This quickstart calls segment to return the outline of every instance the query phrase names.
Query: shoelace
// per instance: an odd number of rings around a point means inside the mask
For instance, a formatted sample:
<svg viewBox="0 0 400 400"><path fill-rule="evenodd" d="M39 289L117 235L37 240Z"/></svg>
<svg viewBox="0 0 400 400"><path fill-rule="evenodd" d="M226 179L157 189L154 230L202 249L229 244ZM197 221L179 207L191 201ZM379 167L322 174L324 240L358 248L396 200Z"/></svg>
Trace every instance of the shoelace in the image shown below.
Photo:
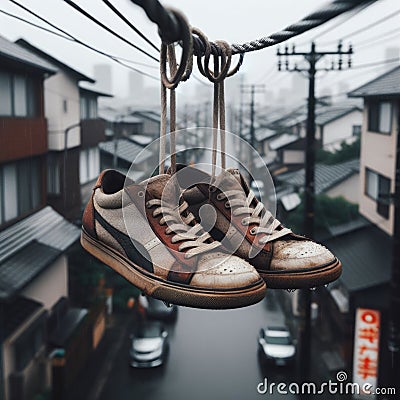
<svg viewBox="0 0 400 400"><path fill-rule="evenodd" d="M228 199L224 206L232 209L233 216L246 215L241 221L244 226L247 226L253 223L257 224L257 227L253 227L250 231L251 235L266 234L259 241L260 244L265 244L291 233L292 232L289 228L284 228L280 230L276 230L281 224L279 220L275 219L271 213L266 209L263 203L259 202L255 208L251 204L255 197L254 193L251 190L246 199L243 190L229 190L217 195L218 200Z"/></svg>
<svg viewBox="0 0 400 400"><path fill-rule="evenodd" d="M153 212L153 216L156 217L161 214L162 216L159 222L161 225L168 224L166 231L167 235L173 232L176 234L171 239L171 243L184 242L179 245L178 250L181 251L189 249L185 254L185 258L189 258L212 250L221 245L216 241L209 243L205 241L211 238L208 232L204 232L202 226L197 223L193 226L189 224L196 219L193 214L189 213L185 216L182 214L187 210L188 206L187 202L183 202L179 207L171 208L162 203L160 199L151 199L145 204L149 208L156 206L158 207Z"/></svg>

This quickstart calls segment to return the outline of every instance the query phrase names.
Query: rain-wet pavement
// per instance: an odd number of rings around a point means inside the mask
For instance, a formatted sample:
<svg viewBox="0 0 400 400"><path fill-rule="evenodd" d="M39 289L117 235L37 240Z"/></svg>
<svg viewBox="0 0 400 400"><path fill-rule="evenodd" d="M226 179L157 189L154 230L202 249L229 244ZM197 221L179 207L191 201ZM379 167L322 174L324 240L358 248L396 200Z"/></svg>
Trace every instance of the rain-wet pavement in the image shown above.
<svg viewBox="0 0 400 400"><path fill-rule="evenodd" d="M114 359L108 361L111 363L100 396L100 400L130 400L134 399L159 400L163 399L186 400L214 399L218 400L255 399L295 399L295 395L259 394L256 386L267 377L269 383L292 382L293 369L286 367L261 367L258 357L257 339L259 330L262 326L281 324L284 318L281 310L275 299L274 291L270 290L265 300L256 305L236 310L217 311L201 310L180 307L177 322L173 325L167 326L170 334L170 350L166 365L152 369L134 369L129 366L129 330L125 332L125 337Z"/></svg>

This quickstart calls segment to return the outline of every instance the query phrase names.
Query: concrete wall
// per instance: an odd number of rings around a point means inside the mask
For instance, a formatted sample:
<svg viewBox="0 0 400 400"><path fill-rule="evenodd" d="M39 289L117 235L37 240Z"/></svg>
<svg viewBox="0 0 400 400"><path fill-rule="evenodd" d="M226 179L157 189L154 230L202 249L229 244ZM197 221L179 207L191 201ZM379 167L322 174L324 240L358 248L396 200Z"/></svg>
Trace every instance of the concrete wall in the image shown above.
<svg viewBox="0 0 400 400"><path fill-rule="evenodd" d="M50 77L44 81L45 95L45 115L48 121L48 142L49 150L64 150L64 133L65 129L72 125L80 122L80 98L78 81L61 71ZM67 141L67 147L72 148L80 145L80 128L78 127L69 131ZM64 111L64 99L66 102L68 111Z"/></svg>
<svg viewBox="0 0 400 400"><path fill-rule="evenodd" d="M394 181L396 156L395 152L397 144L397 136L399 116L399 100L392 100L392 127L391 134L387 135L368 131L368 100L366 100L364 110L362 130L361 143L360 178L360 213L387 233L393 235L393 227L394 207L392 204L389 209L389 219L386 219L376 212L377 202L365 195L365 169L368 168L375 171L384 176L391 179L391 191L393 194L395 183Z"/></svg>
<svg viewBox="0 0 400 400"><path fill-rule="evenodd" d="M15 362L14 345L15 342L18 338L39 316L43 311L43 309L37 311L34 315L22 325L9 337L3 342L3 364L5 400L10 400L10 385L9 378L11 374L15 372L16 368ZM35 383L39 384L43 384L43 387L48 386L49 382L49 378L47 374L43 369L47 367L33 358L23 371L24 379L28 385L26 388L29 396L29 391L35 391L36 387ZM43 378L44 382L35 382L35 377L42 375L42 371L45 375ZM45 349L44 345L40 351L39 350L38 357ZM32 395L35 393L30 393Z"/></svg>
<svg viewBox="0 0 400 400"><path fill-rule="evenodd" d="M360 174L356 173L348 179L344 181L330 190L326 191L326 195L332 198L342 196L348 201L355 204L359 204L360 190Z"/></svg>
<svg viewBox="0 0 400 400"><path fill-rule="evenodd" d="M50 310L61 297L68 297L68 272L67 257L62 255L56 259L54 263L50 266L36 279L28 285L21 295L39 302L43 303L45 310Z"/></svg>
<svg viewBox="0 0 400 400"><path fill-rule="evenodd" d="M283 150L283 161L282 159L283 164L303 164L305 155L304 156L304 151L300 150Z"/></svg>
<svg viewBox="0 0 400 400"><path fill-rule="evenodd" d="M322 145L324 146L333 143L338 143L353 136L353 125L362 125L363 119L363 112L356 110L348 114L327 124L323 128L322 140L323 139Z"/></svg>

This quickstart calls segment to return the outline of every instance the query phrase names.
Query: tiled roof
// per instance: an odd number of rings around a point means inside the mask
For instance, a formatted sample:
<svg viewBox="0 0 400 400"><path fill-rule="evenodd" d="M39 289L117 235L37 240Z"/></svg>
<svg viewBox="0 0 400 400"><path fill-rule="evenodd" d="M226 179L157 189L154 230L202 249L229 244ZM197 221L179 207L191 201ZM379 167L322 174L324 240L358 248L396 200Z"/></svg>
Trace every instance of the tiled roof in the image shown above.
<svg viewBox="0 0 400 400"><path fill-rule="evenodd" d="M354 111L361 111L358 107L352 106L354 107L348 107L344 106L344 107L337 106L335 107L330 107L320 113L317 114L316 120L316 124L319 125L325 125L350 113Z"/></svg>
<svg viewBox="0 0 400 400"><path fill-rule="evenodd" d="M48 206L20 221L0 232L0 264L19 250L23 249L26 245L35 240L40 243L60 251L64 251L80 237L80 229L66 220L49 206Z"/></svg>
<svg viewBox="0 0 400 400"><path fill-rule="evenodd" d="M99 85L91 83L87 81L80 81L78 85L80 90L84 92L88 92L97 96L102 97L114 97L112 93L108 93L102 89Z"/></svg>
<svg viewBox="0 0 400 400"><path fill-rule="evenodd" d="M347 95L350 97L365 97L372 96L389 95L393 95L400 96L400 66L398 66L371 81L356 89L352 91Z"/></svg>
<svg viewBox="0 0 400 400"><path fill-rule="evenodd" d="M263 128L258 128L255 132L255 137L257 141L263 141L272 137L278 134L279 133L274 130L272 130L268 128L262 127Z"/></svg>
<svg viewBox="0 0 400 400"><path fill-rule="evenodd" d="M349 291L352 292L387 283L389 283L391 276L391 240L388 235L376 227L372 225L326 241L325 242L326 246L341 260L343 267L343 271L340 280Z"/></svg>
<svg viewBox="0 0 400 400"><path fill-rule="evenodd" d="M151 120L155 122L160 122L160 115L156 112L150 110L146 110L140 111L142 110L131 111L131 115L136 116L139 118L143 118Z"/></svg>
<svg viewBox="0 0 400 400"><path fill-rule="evenodd" d="M19 297L9 304L0 304L0 343L5 339L7 339L23 322L27 320L34 315L43 308L42 304L27 298Z"/></svg>
<svg viewBox="0 0 400 400"><path fill-rule="evenodd" d="M98 113L100 118L101 118L107 121L112 122L119 123L117 122L127 123L138 124L142 122L142 121L139 117L135 117L131 115L126 115L120 110L115 109L110 107L107 107L103 108L99 108Z"/></svg>
<svg viewBox="0 0 400 400"><path fill-rule="evenodd" d="M59 60L42 50L33 45L29 42L24 39L18 39L15 43L25 48L29 51L36 54L40 57L48 61L56 68L58 67L76 76L78 80L88 81L94 84L95 80L80 72L70 66Z"/></svg>
<svg viewBox="0 0 400 400"><path fill-rule="evenodd" d="M295 142L301 138L299 136L286 133L284 133L269 143L269 146L271 150L278 150L290 144Z"/></svg>
<svg viewBox="0 0 400 400"><path fill-rule="evenodd" d="M0 300L9 299L18 293L57 258L61 253L61 251L49 246L43 244L36 241L32 241L13 255L0 264Z"/></svg>
<svg viewBox="0 0 400 400"><path fill-rule="evenodd" d="M359 171L359 160L356 159L333 165L316 164L315 171L315 188L316 194L323 193L354 174ZM297 187L301 187L304 186L305 172L304 168L296 171L279 175L277 178L280 182Z"/></svg>
<svg viewBox="0 0 400 400"><path fill-rule="evenodd" d="M36 68L45 72L53 73L57 73L57 68L53 65L37 55L30 51L17 44L12 42L1 36L0 37L0 57L5 57L28 65L34 68Z"/></svg>
<svg viewBox="0 0 400 400"><path fill-rule="evenodd" d="M117 140L116 147L116 151L117 157L123 160L128 162L137 164L142 162L152 156L152 154L149 150L144 148L137 144L127 139L122 138ZM103 142L99 144L99 148L103 151L112 155L114 154L115 148L114 141L109 141L107 142Z"/></svg>

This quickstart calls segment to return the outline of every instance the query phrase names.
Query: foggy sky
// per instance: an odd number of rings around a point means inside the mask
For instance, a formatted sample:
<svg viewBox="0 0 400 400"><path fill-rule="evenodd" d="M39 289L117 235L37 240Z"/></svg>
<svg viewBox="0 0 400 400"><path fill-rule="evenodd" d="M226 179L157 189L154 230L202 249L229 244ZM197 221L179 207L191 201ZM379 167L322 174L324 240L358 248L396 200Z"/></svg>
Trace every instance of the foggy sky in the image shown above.
<svg viewBox="0 0 400 400"><path fill-rule="evenodd" d="M320 0L249 0L245 1L213 0L192 1L184 0L169 0L162 3L180 9L186 15L191 25L198 27L212 40L223 39L231 43L240 43L262 37L279 30L303 17L325 3ZM22 37L55 57L88 75L93 77L93 65L97 63L111 63L113 67L114 94L125 96L127 89L126 79L128 70L103 57L75 44L56 37L0 14L0 34L11 40L15 40ZM55 24L72 33L80 39L105 51L116 55L152 65L154 68L137 67L151 74L158 75L158 65L86 19L61 0L19 0L25 5ZM381 0L351 18L340 17L323 26L298 37L287 43L306 44L301 48L308 49L310 40L320 33L344 20L343 24L333 29L316 40L319 49L336 49L336 44L322 45L327 42L332 42L397 10L400 5L398 0ZM277 86L290 86L292 77L287 73L278 73L274 67L277 61L276 47L247 54L241 73L247 83L264 83L269 90L275 90ZM357 43L364 42L368 39L374 40L383 34L399 26L399 15L386 22L344 41L344 45L352 42L355 52L353 59L354 65L383 60L385 56L385 46L400 46L400 33L383 43L362 46L357 51ZM119 33L156 56L156 52L122 22L99 0L79 0L78 4ZM350 88L354 88L375 76L384 69L376 67L346 72L321 73L317 86L318 91L335 84L341 79L346 80ZM160 42L155 25L148 20L143 11L128 0L112 0L114 4L140 29L158 46ZM47 26L6 0L1 0L0 9L16 14L42 26ZM157 82L146 78L145 85L157 85ZM192 80L182 90L189 90L194 85ZM330 59L326 58L321 65L329 65ZM269 70L268 80L263 79Z"/></svg>

